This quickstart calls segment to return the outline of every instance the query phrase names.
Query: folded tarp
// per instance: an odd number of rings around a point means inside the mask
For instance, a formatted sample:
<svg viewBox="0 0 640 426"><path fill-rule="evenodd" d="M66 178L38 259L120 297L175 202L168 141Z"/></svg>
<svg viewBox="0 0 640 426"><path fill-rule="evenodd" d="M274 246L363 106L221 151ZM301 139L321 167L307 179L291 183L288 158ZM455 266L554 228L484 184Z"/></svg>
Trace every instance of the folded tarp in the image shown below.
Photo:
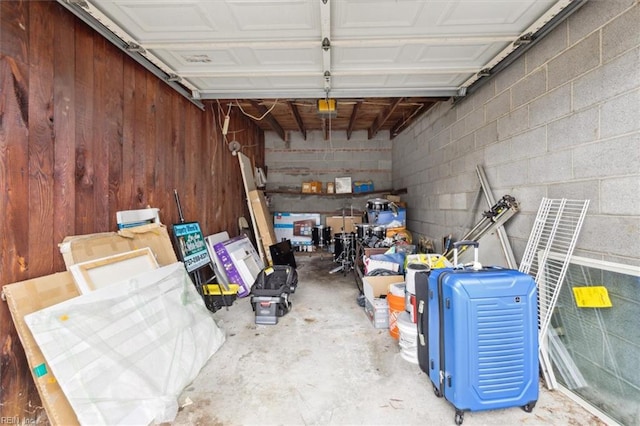
<svg viewBox="0 0 640 426"><path fill-rule="evenodd" d="M177 414L179 395L223 343L225 338L223 331L216 325L189 277L182 263L178 262L108 286L25 316L25 320L81 424L93 425L106 424L148 425L153 422L171 422Z"/></svg>

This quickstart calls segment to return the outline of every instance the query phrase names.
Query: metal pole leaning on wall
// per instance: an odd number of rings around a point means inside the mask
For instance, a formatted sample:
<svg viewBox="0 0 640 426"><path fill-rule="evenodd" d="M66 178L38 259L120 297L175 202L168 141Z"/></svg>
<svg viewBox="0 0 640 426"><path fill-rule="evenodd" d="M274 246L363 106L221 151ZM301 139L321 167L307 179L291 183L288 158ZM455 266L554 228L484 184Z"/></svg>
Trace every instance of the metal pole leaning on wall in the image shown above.
<svg viewBox="0 0 640 426"><path fill-rule="evenodd" d="M497 229L497 233L508 267L512 269L517 269L517 263L505 230L503 226L499 226ZM484 195L489 207L493 206L496 202L489 186L487 178L483 168L481 165L477 165L476 170L481 186Z"/></svg>

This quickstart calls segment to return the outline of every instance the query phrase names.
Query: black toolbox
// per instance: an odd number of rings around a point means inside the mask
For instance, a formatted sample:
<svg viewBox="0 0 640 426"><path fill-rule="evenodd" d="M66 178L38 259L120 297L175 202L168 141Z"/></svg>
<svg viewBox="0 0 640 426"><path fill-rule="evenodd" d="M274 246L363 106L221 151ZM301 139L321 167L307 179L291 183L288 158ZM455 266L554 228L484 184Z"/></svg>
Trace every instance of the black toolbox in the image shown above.
<svg viewBox="0 0 640 426"><path fill-rule="evenodd" d="M298 282L298 278L296 269L288 265L273 265L263 269L258 275L252 287L251 294L251 300L252 308L255 313L255 324L277 324L278 318L288 313L291 308L292 304L289 298L290 294L295 292Z"/></svg>

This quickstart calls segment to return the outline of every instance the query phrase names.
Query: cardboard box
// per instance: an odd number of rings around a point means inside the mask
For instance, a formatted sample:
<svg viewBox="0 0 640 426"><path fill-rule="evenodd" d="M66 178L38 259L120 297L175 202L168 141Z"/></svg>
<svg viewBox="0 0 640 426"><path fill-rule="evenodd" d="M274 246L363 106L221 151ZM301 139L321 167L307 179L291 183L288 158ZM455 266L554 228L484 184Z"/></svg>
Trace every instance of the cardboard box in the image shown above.
<svg viewBox="0 0 640 426"><path fill-rule="evenodd" d="M296 236L312 237L312 229L318 225L318 218L314 218L310 219L298 220L293 222L293 235Z"/></svg>
<svg viewBox="0 0 640 426"><path fill-rule="evenodd" d="M362 223L362 218L359 216L345 216L343 221L343 216L328 216L325 221L326 226L331 228L332 235L343 232L343 222L345 227L344 232L350 233L352 232L356 232L356 224Z"/></svg>
<svg viewBox="0 0 640 426"><path fill-rule="evenodd" d="M365 312L375 328L388 328L388 313L387 300L380 297L387 294L390 285L404 282L404 275L392 275L388 276L363 276L363 290L365 297ZM386 316L386 326L384 325ZM369 307L367 310L367 303Z"/></svg>
<svg viewBox="0 0 640 426"><path fill-rule="evenodd" d="M303 182L302 187L302 193L322 193L322 191L323 183L319 181L312 181L308 182Z"/></svg>
<svg viewBox="0 0 640 426"><path fill-rule="evenodd" d="M388 247L374 247L376 248L365 247L364 250L364 255L367 257L371 257L372 255L379 254L383 254L387 252L390 248Z"/></svg>
<svg viewBox="0 0 640 426"><path fill-rule="evenodd" d="M11 315L24 350L31 373L48 418L52 425L71 426L80 424L75 413L58 382L54 376L32 334L24 320L24 316L80 295L71 273L67 271L4 286L3 289Z"/></svg>
<svg viewBox="0 0 640 426"><path fill-rule="evenodd" d="M334 183L335 182L328 182L327 185L327 191L325 191L329 194L333 194L335 192Z"/></svg>
<svg viewBox="0 0 640 426"><path fill-rule="evenodd" d="M382 211L378 211L370 210L368 216L369 214L369 221L374 223L378 225L387 225L392 224L396 227L406 227L406 208L399 207L397 213L395 213L391 210Z"/></svg>
<svg viewBox="0 0 640 426"><path fill-rule="evenodd" d="M149 247L155 256L160 266L168 265L178 261L166 227L160 224L149 224L137 227L121 229L117 232L108 232L65 237L63 242L59 244L59 249L63 257L67 269L72 265L138 249Z"/></svg>
<svg viewBox="0 0 640 426"><path fill-rule="evenodd" d="M374 183L370 180L368 181L357 181L353 183L353 192L356 193L363 193L370 192L374 191Z"/></svg>
<svg viewBox="0 0 640 426"><path fill-rule="evenodd" d="M239 285L238 296L243 297L249 295L252 286L257 276L264 267L263 263L247 236L241 235L214 245L214 253L219 260L228 282Z"/></svg>
<svg viewBox="0 0 640 426"><path fill-rule="evenodd" d="M350 193L352 192L352 188L351 177L341 177L339 178L335 178L335 193L339 194L342 193Z"/></svg>
<svg viewBox="0 0 640 426"><path fill-rule="evenodd" d="M309 246L313 245L311 229L315 226L320 225L320 213L294 213L278 212L274 214L274 230L277 241L290 240L292 246Z"/></svg>
<svg viewBox="0 0 640 426"><path fill-rule="evenodd" d="M365 304L364 309L365 313L375 328L382 329L389 329L389 324L388 305L386 299L376 299L373 304L368 300L365 299Z"/></svg>

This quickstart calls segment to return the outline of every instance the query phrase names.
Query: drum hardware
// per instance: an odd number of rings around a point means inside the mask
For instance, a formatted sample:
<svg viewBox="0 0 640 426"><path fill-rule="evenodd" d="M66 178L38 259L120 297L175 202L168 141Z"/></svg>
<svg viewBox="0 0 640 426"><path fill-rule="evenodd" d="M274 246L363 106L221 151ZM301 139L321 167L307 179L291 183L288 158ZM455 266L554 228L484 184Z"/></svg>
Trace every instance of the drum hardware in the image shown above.
<svg viewBox="0 0 640 426"><path fill-rule="evenodd" d="M376 199L371 199L367 200L367 210L380 211L385 211L389 210L389 207L390 201L386 199L382 198L374 198Z"/></svg>
<svg viewBox="0 0 640 426"><path fill-rule="evenodd" d="M354 269L355 263L356 237L356 233L351 232L349 233L345 232L346 226L346 221L345 208L342 209L342 232L338 234L334 234L333 247L334 261L340 265L328 272L331 274L342 271L345 276L349 271ZM353 208L351 205L351 216L353 216Z"/></svg>
<svg viewBox="0 0 640 426"><path fill-rule="evenodd" d="M373 230L375 226L375 225L367 223L358 223L360 224L355 224L357 237L360 240L364 240L371 237L373 234Z"/></svg>
<svg viewBox="0 0 640 426"><path fill-rule="evenodd" d="M317 226L315 226L312 230L312 240L314 245L320 247L324 247L325 245L325 226L321 225Z"/></svg>
<svg viewBox="0 0 640 426"><path fill-rule="evenodd" d="M334 235L334 262L339 263L339 266L331 270L330 273L331 274L341 271L346 275L346 273L354 268L355 262L355 249L356 233L350 233L342 232L342 233Z"/></svg>
<svg viewBox="0 0 640 426"><path fill-rule="evenodd" d="M386 232L386 228L382 226L374 226L372 232L372 236L374 236L380 239L384 239L385 237Z"/></svg>

